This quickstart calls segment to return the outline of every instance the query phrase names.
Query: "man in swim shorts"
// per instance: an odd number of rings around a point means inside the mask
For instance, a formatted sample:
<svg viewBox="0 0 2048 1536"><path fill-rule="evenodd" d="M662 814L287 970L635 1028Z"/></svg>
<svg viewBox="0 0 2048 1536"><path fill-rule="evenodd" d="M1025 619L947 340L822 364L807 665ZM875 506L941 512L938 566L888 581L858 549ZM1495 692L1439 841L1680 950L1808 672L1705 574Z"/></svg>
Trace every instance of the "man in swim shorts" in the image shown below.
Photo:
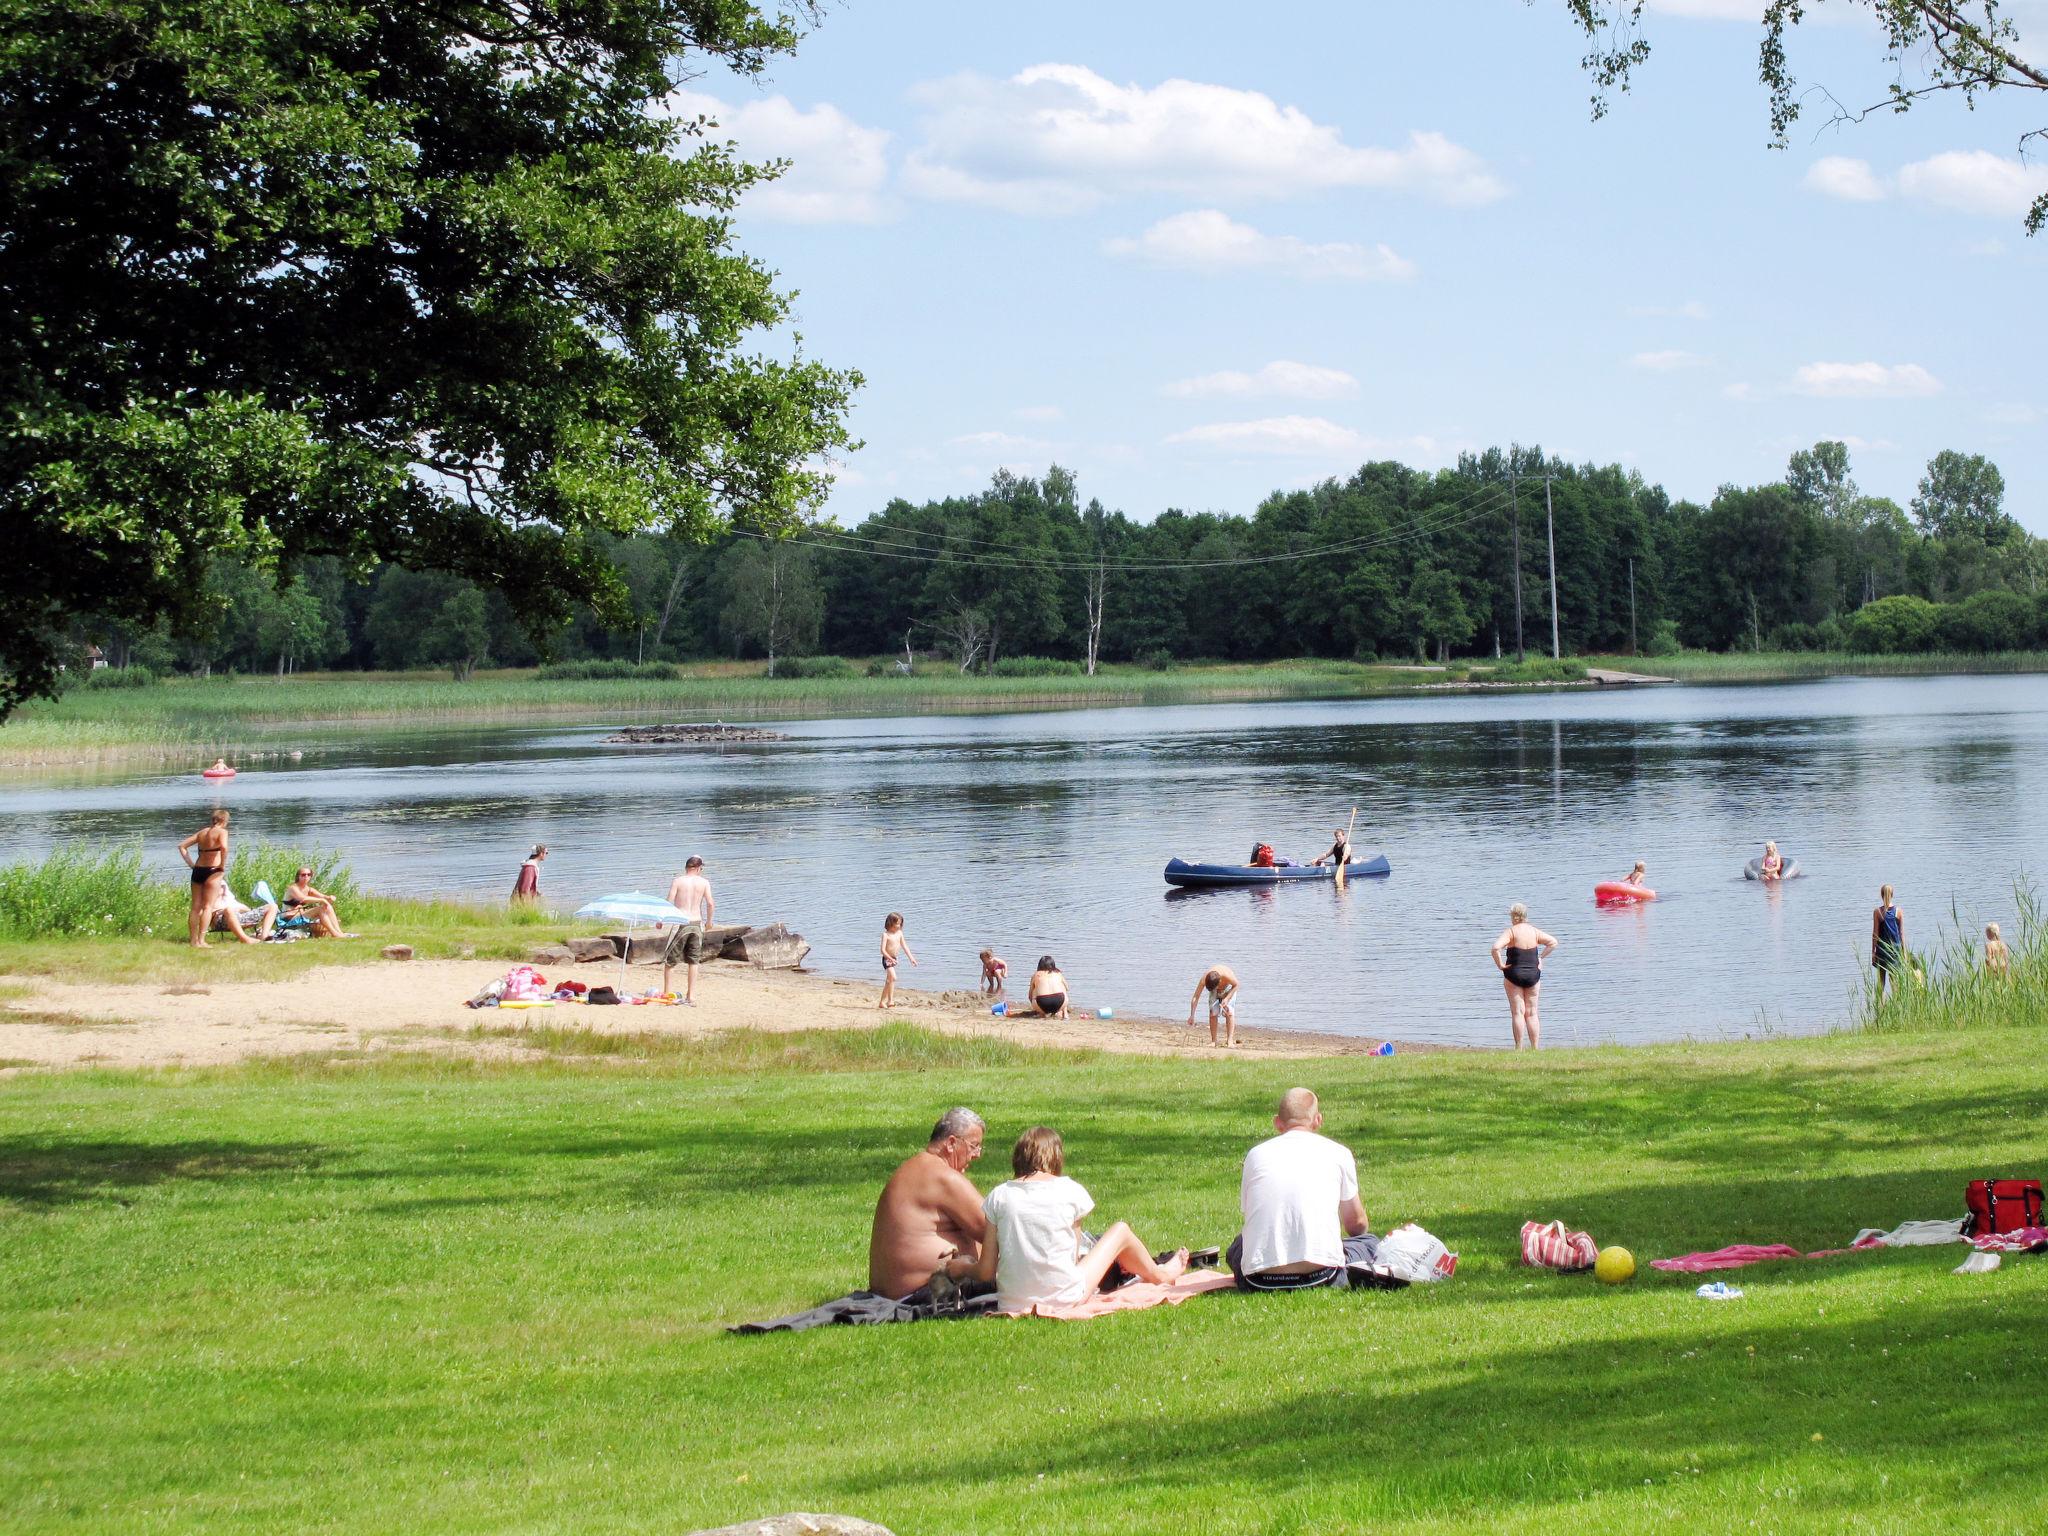
<svg viewBox="0 0 2048 1536"><path fill-rule="evenodd" d="M703 954L705 934L715 912L715 900L710 882L703 874L704 860L692 854L686 861L685 868L672 882L668 895L669 903L684 914L684 921L678 925L664 953L663 966L663 992L671 991L671 972L678 963L686 966L685 1006L694 1006L694 991Z"/></svg>
<svg viewBox="0 0 2048 1536"><path fill-rule="evenodd" d="M966 1275L974 1266L988 1228L981 1197L965 1171L981 1154L986 1125L973 1110L958 1106L943 1113L925 1146L894 1170L879 1199L872 1226L868 1288L880 1296L910 1301L931 1300L930 1289Z"/></svg>

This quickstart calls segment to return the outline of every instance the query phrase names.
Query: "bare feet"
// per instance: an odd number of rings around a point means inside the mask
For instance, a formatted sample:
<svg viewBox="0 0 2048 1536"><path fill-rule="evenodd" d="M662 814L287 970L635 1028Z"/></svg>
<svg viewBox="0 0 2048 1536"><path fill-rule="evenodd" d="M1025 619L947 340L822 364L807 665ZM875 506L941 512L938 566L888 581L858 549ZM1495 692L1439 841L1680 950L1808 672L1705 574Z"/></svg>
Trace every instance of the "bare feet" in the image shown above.
<svg viewBox="0 0 2048 1536"><path fill-rule="evenodd" d="M1189 1250L1184 1247L1177 1250L1173 1257L1160 1266L1165 1284L1174 1284L1186 1271L1188 1266Z"/></svg>

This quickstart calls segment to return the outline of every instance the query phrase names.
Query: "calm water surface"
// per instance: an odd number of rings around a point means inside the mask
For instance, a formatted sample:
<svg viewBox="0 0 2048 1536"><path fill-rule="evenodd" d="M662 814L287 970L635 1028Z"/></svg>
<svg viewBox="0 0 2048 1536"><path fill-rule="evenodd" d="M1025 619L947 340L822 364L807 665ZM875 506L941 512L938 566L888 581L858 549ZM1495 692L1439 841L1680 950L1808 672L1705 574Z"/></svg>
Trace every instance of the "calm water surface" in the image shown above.
<svg viewBox="0 0 2048 1536"><path fill-rule="evenodd" d="M176 843L220 797L244 836L343 849L364 885L400 893L502 897L531 841L551 845L542 888L557 908L627 887L659 892L689 852L706 857L724 918L786 921L810 938L817 968L874 977L882 914L904 912L922 987L973 987L984 944L1008 958L1019 984L1041 952L1057 956L1083 1005L1181 1016L1198 973L1216 959L1239 969L1245 1023L1469 1044L1506 1043L1506 1005L1486 952L1514 899L1563 942L1543 985L1545 1039L1552 1044L1814 1031L1846 1018L1858 986L1877 885L1894 881L1916 945L1955 907L1966 922L2014 918L2013 883L2048 868L2048 677L1909 679L875 720L789 722L790 742L715 751L604 746L599 727L430 732L337 745L309 742L301 763L254 766L222 792L189 773L67 783L16 779L0 796L0 858L34 856L61 842L141 838L173 877ZM1238 860L1260 839L1301 860L1316 855L1356 803L1359 848L1387 851L1392 878L1258 892L1170 893L1160 875L1168 856ZM1663 899L1639 910L1596 910L1592 883L1621 876L1640 857ZM1776 892L1739 878L1768 836L1807 872Z"/></svg>

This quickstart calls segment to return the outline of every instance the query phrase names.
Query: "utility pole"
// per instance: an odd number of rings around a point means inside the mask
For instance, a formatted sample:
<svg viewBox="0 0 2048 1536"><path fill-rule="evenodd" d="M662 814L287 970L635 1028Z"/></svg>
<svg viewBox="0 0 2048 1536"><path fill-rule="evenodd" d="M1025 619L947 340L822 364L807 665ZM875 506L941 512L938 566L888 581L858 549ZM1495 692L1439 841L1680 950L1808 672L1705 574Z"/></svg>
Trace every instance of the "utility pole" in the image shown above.
<svg viewBox="0 0 2048 1536"><path fill-rule="evenodd" d="M1544 478L1546 502L1546 525L1549 560L1553 653L1553 659L1559 659L1561 655L1559 628L1556 567L1551 492L1552 474L1546 470Z"/></svg>
<svg viewBox="0 0 2048 1536"><path fill-rule="evenodd" d="M1633 657L1640 654L1637 642L1637 622L1635 580L1633 556L1628 561L1630 612L1630 652Z"/></svg>
<svg viewBox="0 0 2048 1536"><path fill-rule="evenodd" d="M1515 610L1515 628L1518 664L1526 660L1523 635L1523 620L1518 506L1516 500L1516 475L1511 471L1511 514L1513 561L1513 586Z"/></svg>

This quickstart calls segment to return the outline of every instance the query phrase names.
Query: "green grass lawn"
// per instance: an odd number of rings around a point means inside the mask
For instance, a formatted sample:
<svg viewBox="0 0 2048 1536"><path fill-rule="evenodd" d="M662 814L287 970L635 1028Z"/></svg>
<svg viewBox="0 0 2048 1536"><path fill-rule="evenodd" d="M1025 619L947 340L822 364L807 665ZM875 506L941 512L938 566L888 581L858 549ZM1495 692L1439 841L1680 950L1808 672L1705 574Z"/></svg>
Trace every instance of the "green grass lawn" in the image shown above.
<svg viewBox="0 0 2048 1536"><path fill-rule="evenodd" d="M1876 1253L1735 1272L1744 1302L1697 1301L1692 1278L1645 1273L1620 1290L1517 1266L1519 1223L1558 1216L1647 1257L1751 1239L1837 1247L1861 1227L1959 1213L1967 1178L2048 1168L2042 1028L1575 1053L1193 1063L1017 1051L894 1027L875 1035L756 1039L591 1063L558 1031L529 1067L355 1061L182 1073L31 1075L0 1083L0 1502L7 1531L676 1532L792 1508L854 1512L910 1535L963 1532L1869 1530L2028 1529L2048 1521L2036 1443L2047 1401L2048 1258L2016 1258L1991 1277L1952 1277L1961 1247ZM1355 1147L1375 1227L1417 1218L1463 1253L1454 1281L1401 1293L1199 1297L1180 1308L1072 1324L990 1321L737 1339L723 1325L806 1305L860 1281L873 1195L941 1107L966 1101L991 1117L988 1186L1021 1127L1053 1123L1104 1219L1126 1218L1155 1245L1225 1241L1234 1229L1238 1158L1265 1131L1272 1098L1298 1078L1323 1092L1331 1131Z"/></svg>

